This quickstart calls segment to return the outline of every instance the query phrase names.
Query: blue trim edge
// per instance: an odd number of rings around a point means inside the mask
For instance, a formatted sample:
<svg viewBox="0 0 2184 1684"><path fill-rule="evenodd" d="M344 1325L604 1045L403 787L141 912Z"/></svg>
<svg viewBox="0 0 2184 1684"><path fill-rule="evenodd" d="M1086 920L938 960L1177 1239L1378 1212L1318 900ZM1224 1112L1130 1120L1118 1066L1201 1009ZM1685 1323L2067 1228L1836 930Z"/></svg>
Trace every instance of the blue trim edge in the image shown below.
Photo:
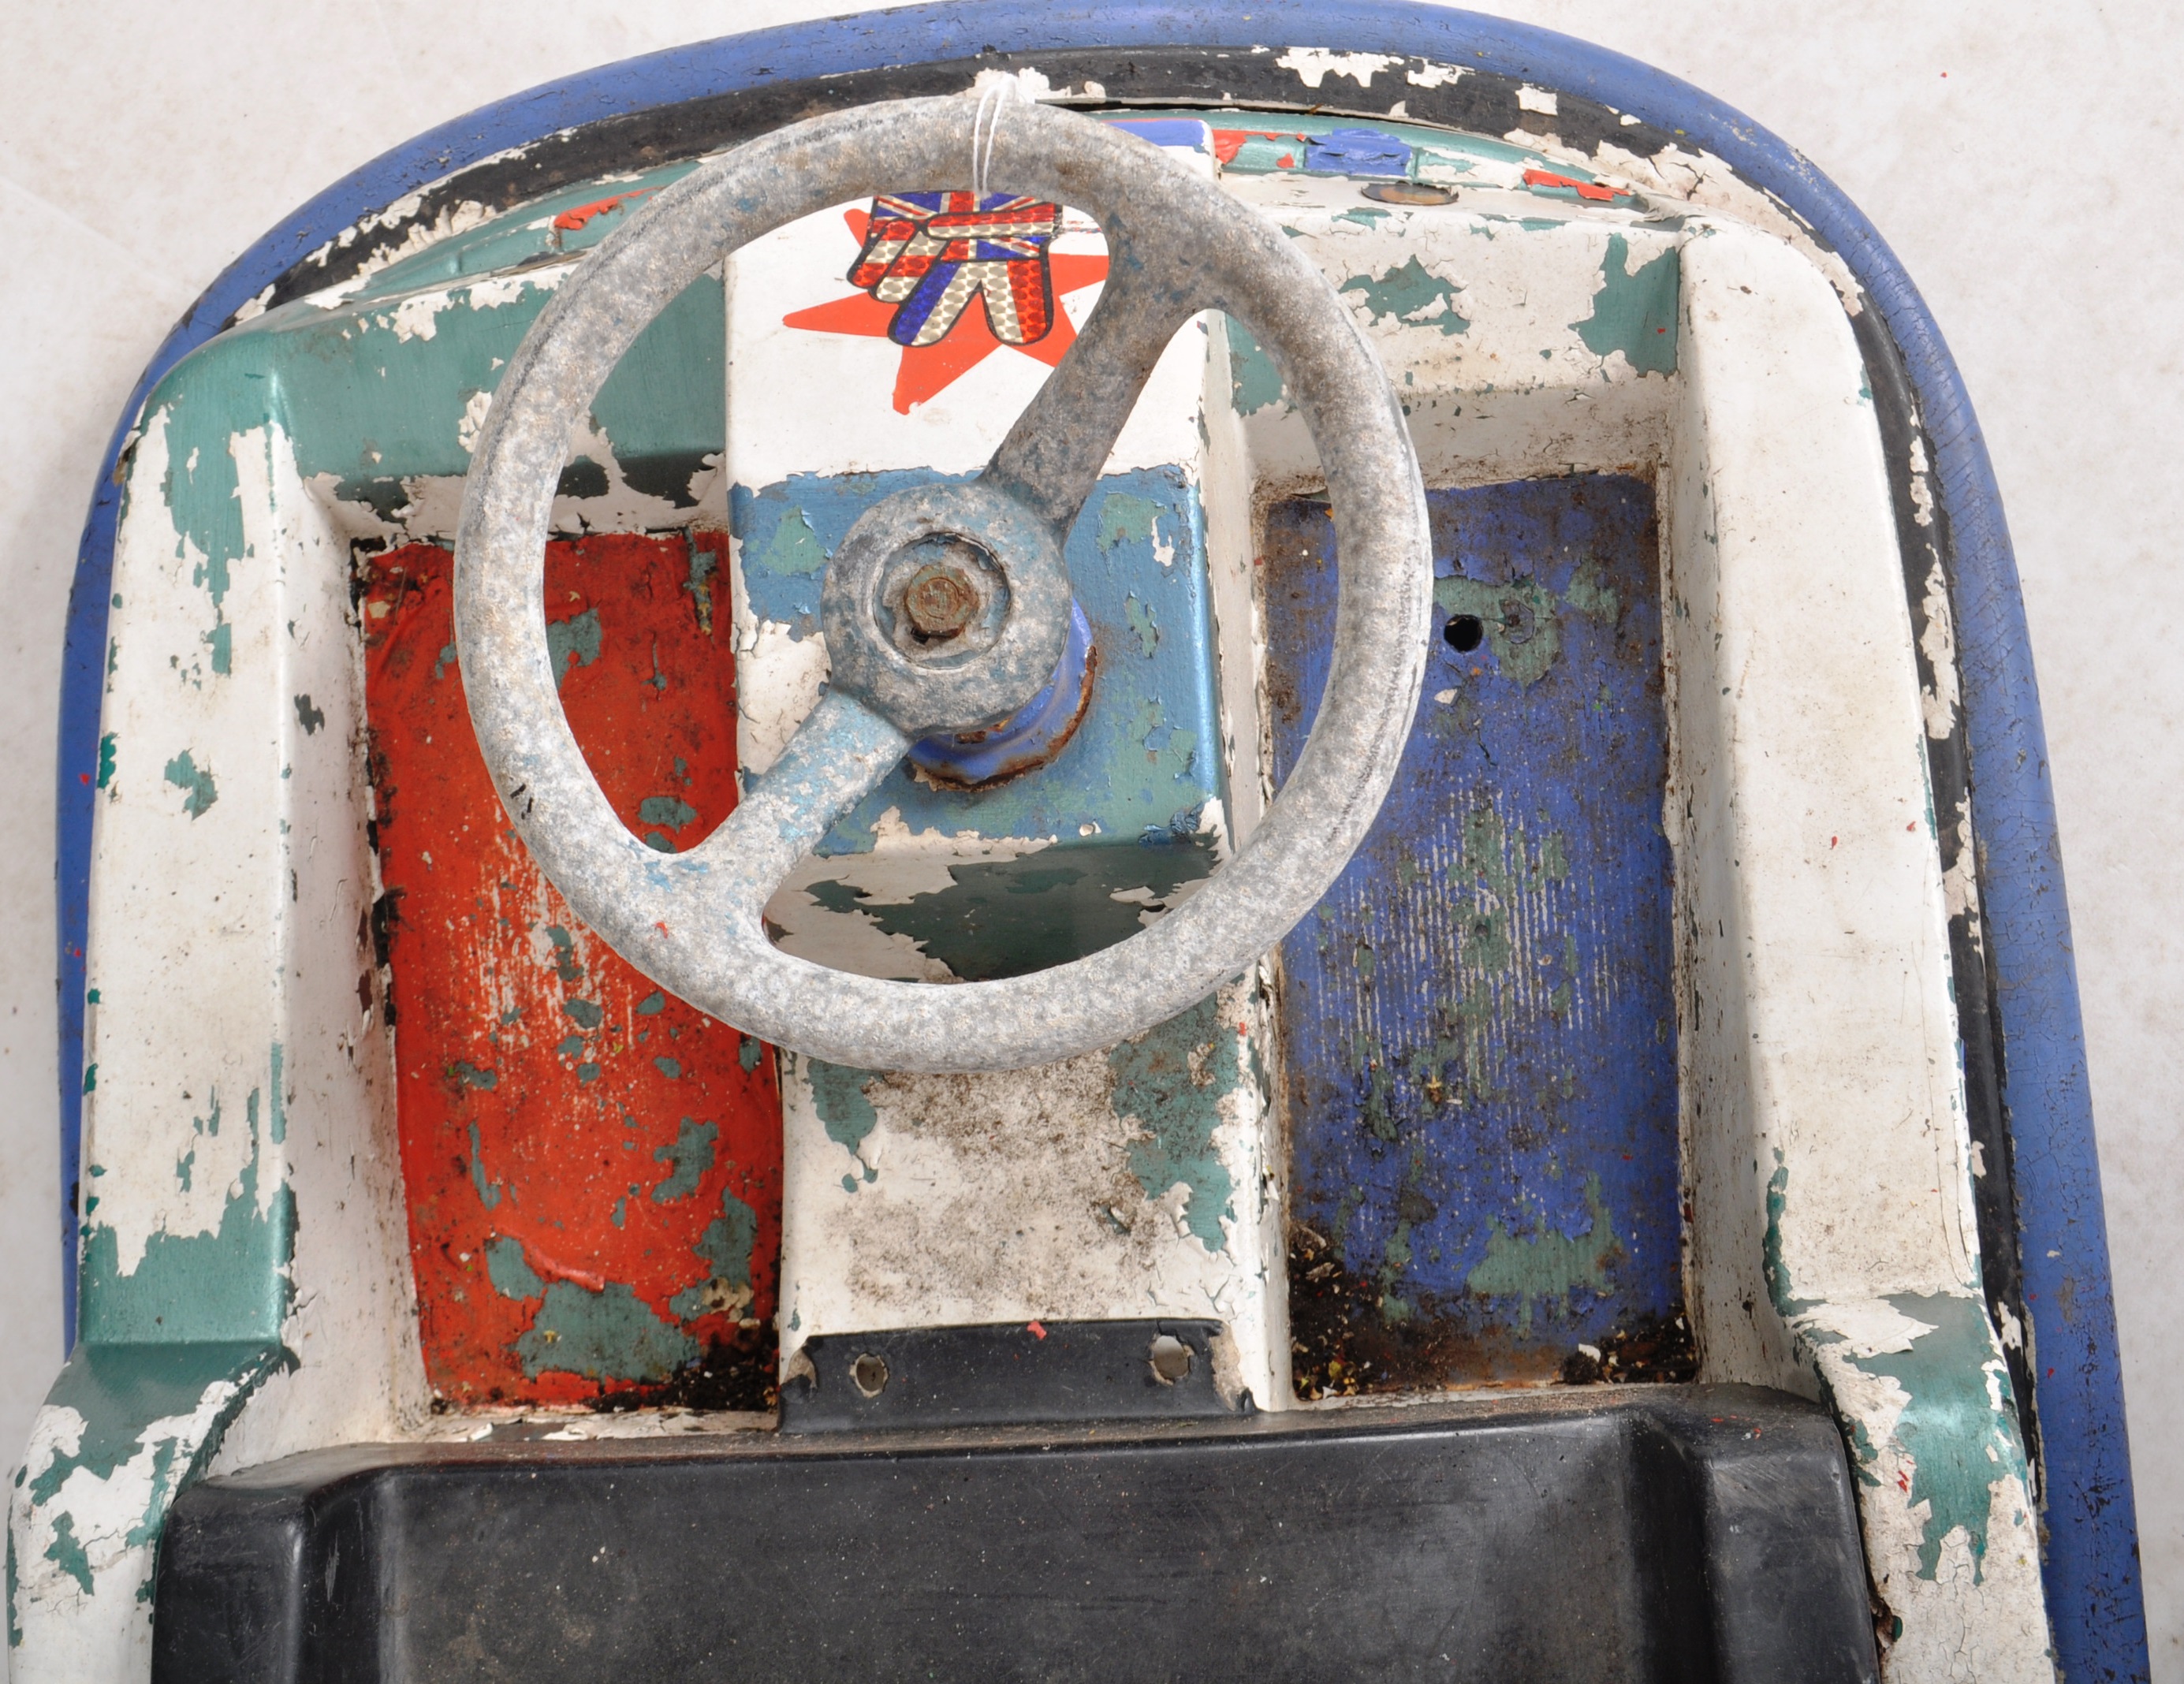
<svg viewBox="0 0 2184 1684"><path fill-rule="evenodd" d="M2048 1513L2044 1572L2059 1662L2069 1678L2144 1679L2148 1675L2135 1519L2101 1188L2053 800L2025 611L1997 485L1960 375L1917 290L1870 221L1806 159L1747 118L1680 80L1624 57L1552 32L1464 11L1393 0L1261 0L1241 40L1237 17L1222 6L1128 0L1034 6L987 1L922 5L762 31L639 57L534 89L443 125L374 159L312 199L227 267L170 332L136 384L103 463L81 542L64 638L58 797L61 1107L66 1322L73 1342L91 831L121 449L146 396L159 378L287 269L365 214L494 153L622 113L787 81L912 63L1075 47L1308 44L1441 59L1579 94L1687 137L1777 198L1844 257L1902 348L1930 438L1956 546L1958 629L1981 862L1985 928L2005 1055L2004 1101L2014 1139L2025 1285L2035 1338Z"/></svg>

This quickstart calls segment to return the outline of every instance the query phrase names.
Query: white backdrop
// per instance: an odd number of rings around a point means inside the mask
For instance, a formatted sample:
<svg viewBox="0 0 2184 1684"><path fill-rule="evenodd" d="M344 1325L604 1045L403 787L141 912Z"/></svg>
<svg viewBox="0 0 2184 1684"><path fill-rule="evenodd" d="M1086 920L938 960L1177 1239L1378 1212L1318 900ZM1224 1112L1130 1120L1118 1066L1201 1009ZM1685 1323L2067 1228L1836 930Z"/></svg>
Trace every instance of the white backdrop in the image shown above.
<svg viewBox="0 0 2184 1684"><path fill-rule="evenodd" d="M2184 1382L2184 1355L2160 1333L2161 1305L2184 1283L2184 1268L2161 1239L2184 1159L2174 1120L2184 977L2184 884L2169 860L2184 803L2184 663L2166 656L2184 617L2184 579L2174 565L2184 484L2171 462L2184 408L2184 240L2173 203L2184 14L2147 0L1840 0L1824 8L1752 0L1505 0L1495 9L1631 53L1729 101L1802 150L1871 216L1924 291L1963 368L1995 460L2024 577L2059 803L2119 1297L2156 1680L2184 1684L2184 1466L2160 1401ZM137 373L169 326L224 265L298 203L372 156L448 118L541 81L658 47L852 8L841 0L0 0L0 1464L10 1467L62 1354L57 1233L53 779L62 622L76 541L103 447Z"/></svg>

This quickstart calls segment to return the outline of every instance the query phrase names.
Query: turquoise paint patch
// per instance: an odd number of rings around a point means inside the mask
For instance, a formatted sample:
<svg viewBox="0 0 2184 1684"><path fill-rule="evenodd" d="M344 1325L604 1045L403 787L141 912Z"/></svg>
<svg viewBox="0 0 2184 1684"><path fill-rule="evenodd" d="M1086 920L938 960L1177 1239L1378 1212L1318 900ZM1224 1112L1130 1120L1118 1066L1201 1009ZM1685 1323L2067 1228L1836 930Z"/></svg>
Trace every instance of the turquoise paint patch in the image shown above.
<svg viewBox="0 0 2184 1684"><path fill-rule="evenodd" d="M671 1079L679 1079L682 1073L682 1067L677 1060L664 1055L654 1057L653 1062L656 1069L662 1074Z"/></svg>
<svg viewBox="0 0 2184 1684"><path fill-rule="evenodd" d="M1851 1359L1863 1372L1896 1380L1910 1398L1894 1428L1894 1436L1914 1462L1908 1505L1930 1504L1919 1550L1919 1576L1934 1581L1946 1538L1959 1526L1965 1531L1977 1583L1983 1579L1992 1481L2027 1473L2006 1373L1995 1353L1984 1306L1977 1298L1942 1295L1897 1294L1886 1301L1902 1313L1933 1329L1913 1339L1910 1351ZM2002 1402L1997 1406L1990 1386L1999 1385Z"/></svg>
<svg viewBox="0 0 2184 1684"><path fill-rule="evenodd" d="M495 1291L504 1297L519 1302L542 1296L546 1285L528 1263L521 1240L505 1235L492 1238L484 1247L488 1279Z"/></svg>
<svg viewBox="0 0 2184 1684"><path fill-rule="evenodd" d="M1130 1144L1130 1170L1149 1198L1158 1199L1180 1182L1187 1191L1185 1226L1216 1254L1225 1246L1222 1218L1234 1221L1233 1180L1212 1140L1220 1125L1219 1101L1239 1086L1238 1037L1217 1019L1217 1001L1212 997L1145 1034L1112 1048L1107 1059L1113 1082L1110 1106L1117 1118L1135 1121L1150 1137Z"/></svg>
<svg viewBox="0 0 2184 1684"><path fill-rule="evenodd" d="M804 510L792 508L776 527L772 539L760 556L757 564L769 572L783 577L811 575L824 568L828 556Z"/></svg>
<svg viewBox="0 0 2184 1684"><path fill-rule="evenodd" d="M73 1516L64 1511L56 1517L53 1528L53 1540L45 1553L45 1559L57 1564L63 1571L75 1579L86 1596L92 1594L93 1581L86 1552L75 1536Z"/></svg>
<svg viewBox="0 0 2184 1684"><path fill-rule="evenodd" d="M652 1190L651 1199L658 1204L685 1198L696 1191L701 1177L713 1167L718 1129L713 1122L694 1123L686 1117L680 1121L677 1140L655 1148L655 1161L671 1164L672 1172Z"/></svg>
<svg viewBox="0 0 2184 1684"><path fill-rule="evenodd" d="M1637 372L1673 375L1677 368L1680 257L1673 245L1628 274L1629 242L1621 233L1610 236L1602 265L1602 286L1595 296L1592 315L1570 325L1590 351L1603 359L1619 349Z"/></svg>
<svg viewBox="0 0 2184 1684"><path fill-rule="evenodd" d="M115 773L117 760L117 738L114 733L107 733L100 738L96 783L98 788L103 789L109 785Z"/></svg>
<svg viewBox="0 0 2184 1684"><path fill-rule="evenodd" d="M1343 282L1338 290L1346 296L1356 296L1375 319L1388 315L1406 325L1434 326L1447 337L1465 332L1471 323L1457 309L1458 284L1430 272L1415 255L1379 276L1357 276Z"/></svg>
<svg viewBox="0 0 2184 1684"><path fill-rule="evenodd" d="M599 1029L604 1019L603 1009L596 1003L579 998L571 997L562 1001L561 1010L582 1029L588 1031Z"/></svg>
<svg viewBox="0 0 2184 1684"><path fill-rule="evenodd" d="M1140 655L1148 660L1151 659L1159 643L1161 633L1152 608L1133 594L1125 599L1124 611L1126 622L1137 641Z"/></svg>
<svg viewBox="0 0 2184 1684"><path fill-rule="evenodd" d="M514 1344L528 1378L549 1371L577 1374L588 1379L660 1382L699 1355L698 1342L639 1301L628 1285L612 1282L596 1293L568 1282L555 1282L546 1289L543 1302L532 1325Z"/></svg>
<svg viewBox="0 0 2184 1684"><path fill-rule="evenodd" d="M644 1015L657 1015L664 1010L666 1001L665 992L655 990L639 1003L635 1009L638 1013Z"/></svg>
<svg viewBox="0 0 2184 1684"><path fill-rule="evenodd" d="M878 1073L833 1064L818 1058L805 1058L803 1066L813 1094L815 1105L828 1137L857 1156L862 1164L861 1142L878 1124L878 1113L866 1094L867 1085L878 1079ZM864 1163L865 1180L876 1179L876 1170ZM845 1176L844 1185L854 1191L855 1183Z"/></svg>
<svg viewBox="0 0 2184 1684"><path fill-rule="evenodd" d="M709 1266L709 1276L677 1293L670 1304L671 1312L684 1321L708 1313L722 1296L750 1285L749 1260L757 1240L757 1218L754 1210L730 1190L722 1191L723 1214L710 1224L692 1249Z"/></svg>
<svg viewBox="0 0 2184 1684"><path fill-rule="evenodd" d="M494 1208L501 1200L504 1191L503 1185L497 1180L488 1183L482 1161L482 1141L479 1125L474 1122L469 1125L470 1169L474 1187L483 1207L489 1210Z"/></svg>
<svg viewBox="0 0 2184 1684"><path fill-rule="evenodd" d="M1101 500L1095 541L1102 550L1111 551L1123 542L1148 542L1152 538L1161 509L1150 500L1127 492L1108 492Z"/></svg>
<svg viewBox="0 0 2184 1684"><path fill-rule="evenodd" d="M674 796L653 796L645 798L639 804L639 818L641 822L664 826L671 829L678 829L695 821L698 817L697 809Z"/></svg>
<svg viewBox="0 0 2184 1684"><path fill-rule="evenodd" d="M198 768L191 751L186 750L166 763L164 774L166 782L187 793L183 808L192 820L200 817L217 802L218 792L210 768Z"/></svg>
<svg viewBox="0 0 2184 1684"><path fill-rule="evenodd" d="M1279 368L1245 326L1233 318L1224 316L1230 371L1232 404L1238 415L1251 415L1285 399L1285 390Z"/></svg>
<svg viewBox="0 0 2184 1684"><path fill-rule="evenodd" d="M558 687L576 666L592 666L599 658L601 647L601 624L597 609L588 609L560 622L549 622L546 628L550 664Z"/></svg>
<svg viewBox="0 0 2184 1684"><path fill-rule="evenodd" d="M1466 1288L1481 1296L1519 1297L1518 1331L1529 1335L1537 1304L1552 1301L1567 1320L1572 1293L1581 1290L1605 1295L1612 1290L1607 1274L1622 1249L1602 1198L1600 1178L1596 1174L1587 1176L1585 1192L1589 1221L1574 1235L1555 1232L1541 1213L1529 1235L1513 1234L1497 1217L1491 1219L1486 1256L1466 1277Z"/></svg>
<svg viewBox="0 0 2184 1684"><path fill-rule="evenodd" d="M135 1269L122 1274L118 1234L109 1224L92 1224L86 1235L81 1270L80 1336L86 1341L169 1343L187 1341L278 1340L293 1293L285 1270L292 1256L296 1218L293 1195L285 1185L276 1186L259 1209L260 1151L254 1138L252 1151L213 1231L186 1235L160 1230L149 1235Z"/></svg>

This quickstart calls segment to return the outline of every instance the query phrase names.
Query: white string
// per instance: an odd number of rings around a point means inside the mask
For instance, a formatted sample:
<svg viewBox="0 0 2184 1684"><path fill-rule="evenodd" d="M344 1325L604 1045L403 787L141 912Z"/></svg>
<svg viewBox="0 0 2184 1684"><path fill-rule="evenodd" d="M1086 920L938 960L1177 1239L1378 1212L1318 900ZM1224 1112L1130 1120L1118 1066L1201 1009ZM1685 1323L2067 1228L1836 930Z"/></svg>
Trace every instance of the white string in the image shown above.
<svg viewBox="0 0 2184 1684"><path fill-rule="evenodd" d="M1008 103L1021 96L1015 77L1001 75L994 76L981 86L972 137L972 188L974 209L980 205L989 192L988 176L992 159L994 142L1003 111Z"/></svg>

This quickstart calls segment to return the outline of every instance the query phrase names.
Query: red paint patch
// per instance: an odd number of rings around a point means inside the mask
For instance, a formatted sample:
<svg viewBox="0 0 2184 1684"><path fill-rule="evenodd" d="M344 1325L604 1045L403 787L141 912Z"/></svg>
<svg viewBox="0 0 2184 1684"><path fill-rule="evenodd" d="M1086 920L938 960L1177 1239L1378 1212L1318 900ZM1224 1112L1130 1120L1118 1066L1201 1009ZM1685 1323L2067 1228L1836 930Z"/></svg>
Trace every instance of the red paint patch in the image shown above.
<svg viewBox="0 0 2184 1684"><path fill-rule="evenodd" d="M1217 160L1223 165L1233 164L1247 140L1253 138L1284 141L1306 139L1304 136L1295 131L1280 131L1216 129L1212 131L1213 149ZM1282 167L1290 167L1290 159L1285 156L1280 161Z"/></svg>
<svg viewBox="0 0 2184 1684"><path fill-rule="evenodd" d="M783 1147L772 1053L656 988L577 921L513 834L479 758L452 649L449 554L415 544L374 559L364 601L373 785L397 1052L398 1118L425 1362L432 1386L452 1404L664 1400L757 1408L772 1380ZM725 579L703 565L711 549L702 534L697 560L685 538L610 535L549 546L545 590L567 717L616 811L635 832L687 850L721 822L735 804L735 710ZM649 1383L604 1375L583 1340L540 1313L547 1293L566 1311L607 1310L638 1331L659 1378ZM698 1249L710 1234L716 1258L724 1233L748 1236L749 1296ZM661 1352L698 1359L666 1372Z"/></svg>
<svg viewBox="0 0 2184 1684"><path fill-rule="evenodd" d="M563 231L580 231L594 218L612 213L630 201L649 193L653 189L637 189L565 210L554 217L552 227Z"/></svg>
<svg viewBox="0 0 2184 1684"><path fill-rule="evenodd" d="M1630 196L1625 190L1615 189L1599 183L1586 182L1546 170L1532 169L1524 172L1523 180L1525 185L1574 190L1582 199L1606 202L1620 196Z"/></svg>

